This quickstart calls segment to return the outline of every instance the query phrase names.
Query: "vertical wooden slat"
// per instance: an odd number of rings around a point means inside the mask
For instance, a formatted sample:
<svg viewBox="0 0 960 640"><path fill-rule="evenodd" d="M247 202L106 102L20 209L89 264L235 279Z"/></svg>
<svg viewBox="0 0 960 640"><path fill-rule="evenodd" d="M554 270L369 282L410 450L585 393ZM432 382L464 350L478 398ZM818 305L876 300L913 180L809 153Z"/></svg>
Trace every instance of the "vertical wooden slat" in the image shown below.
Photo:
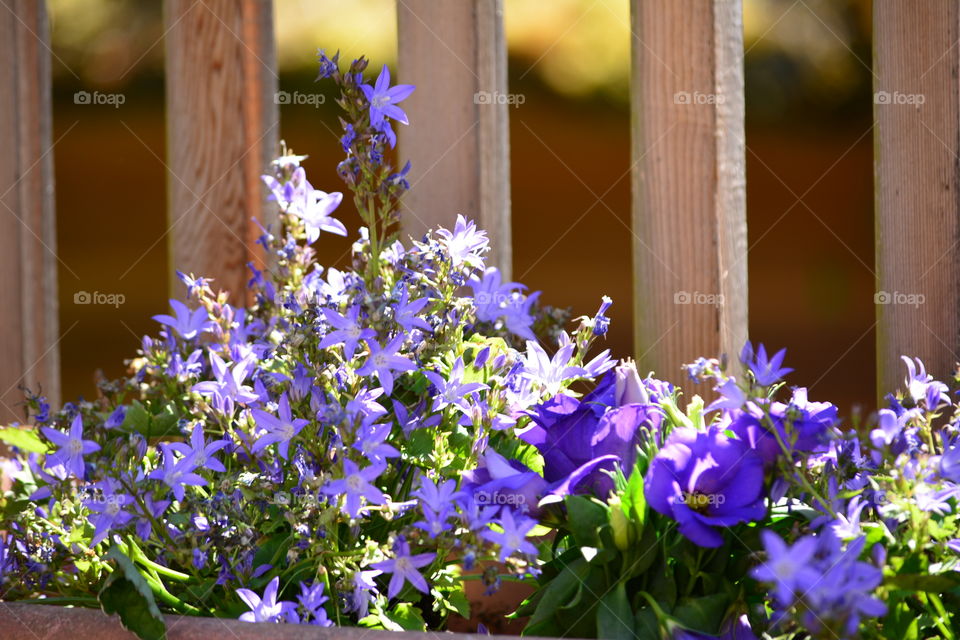
<svg viewBox="0 0 960 640"><path fill-rule="evenodd" d="M17 385L25 384L35 391L41 387L51 402L58 405L60 386L59 372L56 238L51 140L50 63L49 36L45 2L31 0L8 0L0 9L0 110L0 364L0 423L23 419L23 412L17 405L23 397Z"/></svg>
<svg viewBox="0 0 960 640"><path fill-rule="evenodd" d="M733 362L747 337L747 289L742 12L740 0L631 0L632 26L632 152L635 307L635 348L642 371L654 370L666 379L680 380L680 366L702 356L728 355Z"/></svg>
<svg viewBox="0 0 960 640"><path fill-rule="evenodd" d="M460 212L488 231L492 249L487 263L500 267L508 278L511 266L511 242L507 81L506 72L506 45L503 32L502 0L465 0L438 2L434 0L398 0L399 82L417 85L417 89L404 105L412 124L399 127L400 156L411 160L411 191L405 194L402 220L405 233L417 238L430 227L451 226Z"/></svg>
<svg viewBox="0 0 960 640"><path fill-rule="evenodd" d="M899 355L919 356L933 375L945 380L960 357L960 254L960 90L960 49L956 46L960 31L960 5L953 0L925 0L921 2L878 0L874 3L876 260L878 280L876 297L877 325L878 392L882 395L901 386L905 371Z"/></svg>
<svg viewBox="0 0 960 640"><path fill-rule="evenodd" d="M264 253L255 242L260 230L250 220L255 217L265 224L272 221L276 212L265 202L266 191L260 179L277 150L278 130L277 82L272 0L165 0L166 44L166 70L169 218L172 229L171 267L216 279L214 286L230 291L232 300L241 305L246 296L247 262L263 267ZM175 281L172 286L175 295L182 295L183 288Z"/></svg>

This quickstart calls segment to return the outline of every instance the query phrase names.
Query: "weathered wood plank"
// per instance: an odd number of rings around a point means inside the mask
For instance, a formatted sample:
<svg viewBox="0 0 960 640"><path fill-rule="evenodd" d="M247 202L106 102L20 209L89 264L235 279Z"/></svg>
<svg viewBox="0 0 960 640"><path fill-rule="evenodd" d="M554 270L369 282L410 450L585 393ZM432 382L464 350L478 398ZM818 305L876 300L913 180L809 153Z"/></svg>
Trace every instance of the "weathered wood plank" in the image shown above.
<svg viewBox="0 0 960 640"><path fill-rule="evenodd" d="M635 349L642 371L652 370L673 381L680 379L680 366L700 356L737 355L747 337L747 246L745 201L744 102L742 17L740 0L631 0L632 28L632 153L635 308Z"/></svg>
<svg viewBox="0 0 960 640"><path fill-rule="evenodd" d="M0 423L23 419L22 409L17 406L23 397L17 386L25 384L35 391L41 388L53 404L59 403L60 383L58 342L56 229L53 189L53 168L51 143L50 62L48 23L45 3L32 0L8 0L0 9L0 95L0 258L0 364Z"/></svg>
<svg viewBox="0 0 960 640"><path fill-rule="evenodd" d="M410 176L412 188L404 197L402 221L405 233L417 238L430 227L451 226L459 212L473 220L490 235L492 251L487 261L503 270L508 278L511 266L511 233L509 176L508 101L502 0L460 0L452 3L433 0L398 0L399 82L417 85L417 89L404 105L412 124L399 127L400 155L413 163Z"/></svg>
<svg viewBox="0 0 960 640"><path fill-rule="evenodd" d="M960 159L960 74L960 49L956 46L960 31L960 6L954 0L928 0L918 3L876 0L874 8L876 257L877 275L877 373L879 395L892 391L902 382L905 372L900 355L919 356L933 375L946 380L960 356Z"/></svg>
<svg viewBox="0 0 960 640"><path fill-rule="evenodd" d="M279 125L276 99L277 83L272 0L167 0L165 4L168 161L169 222L172 228L171 267L216 279L214 286L230 291L232 300L243 303L248 261L262 268L265 256L256 242L260 230L250 221L253 216L266 223L275 219L274 208L266 203L266 190L259 178L277 151ZM176 281L171 285L175 295L182 295L182 288Z"/></svg>

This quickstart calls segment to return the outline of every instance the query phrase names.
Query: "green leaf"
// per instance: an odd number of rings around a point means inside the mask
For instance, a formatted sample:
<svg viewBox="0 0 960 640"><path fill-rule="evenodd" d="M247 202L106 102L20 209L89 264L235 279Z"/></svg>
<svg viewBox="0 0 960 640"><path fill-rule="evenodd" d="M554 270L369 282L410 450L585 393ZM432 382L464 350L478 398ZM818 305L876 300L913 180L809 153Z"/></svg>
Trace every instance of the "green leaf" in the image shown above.
<svg viewBox="0 0 960 640"><path fill-rule="evenodd" d="M26 453L37 453L42 454L46 453L49 449L47 445L40 437L38 430L22 428L14 426L0 427L0 441L4 442Z"/></svg>
<svg viewBox="0 0 960 640"><path fill-rule="evenodd" d="M139 401L133 401L128 407L122 423L119 428L128 432L135 432L143 434L147 434L149 430L150 415L144 407Z"/></svg>
<svg viewBox="0 0 960 640"><path fill-rule="evenodd" d="M408 438L408 445L403 448L406 454L412 457L420 459L426 459L433 453L434 447L434 431L431 429L417 429L412 432Z"/></svg>
<svg viewBox="0 0 960 640"><path fill-rule="evenodd" d="M144 640L163 640L166 630L164 619L155 601L151 587L130 558L123 553L117 546L113 546L103 558L112 562L115 568L106 580L99 594L98 599L104 612L108 614L119 614L123 627Z"/></svg>
<svg viewBox="0 0 960 640"><path fill-rule="evenodd" d="M597 610L597 637L606 640L631 640L635 637L634 624L634 616L627 596L624 581L618 581L614 588L603 597Z"/></svg>
<svg viewBox="0 0 960 640"><path fill-rule="evenodd" d="M387 629L395 631L426 631L426 624L419 609L408 603L400 602L389 611L381 612L381 621Z"/></svg>
<svg viewBox="0 0 960 640"><path fill-rule="evenodd" d="M471 615L470 611L471 609L469 600L462 589L458 589L447 594L446 601L458 615L466 619L470 619Z"/></svg>
<svg viewBox="0 0 960 640"><path fill-rule="evenodd" d="M730 604L730 599L726 594L721 593L699 598L681 600L672 613L673 617L686 628L705 633L717 633L722 623L724 615Z"/></svg>
<svg viewBox="0 0 960 640"><path fill-rule="evenodd" d="M960 585L960 573L951 572L934 575L915 573L903 573L889 577L886 582L901 589L913 591L919 591L935 593L942 593L950 590Z"/></svg>
<svg viewBox="0 0 960 640"><path fill-rule="evenodd" d="M644 484L643 475L635 468L628 479L626 490L622 498L622 504L627 516L641 527L645 524L647 509L647 505L644 493Z"/></svg>
<svg viewBox="0 0 960 640"><path fill-rule="evenodd" d="M599 539L596 531L608 522L607 506L583 496L571 495L566 498L565 502L568 513L568 520L567 525L576 542L580 546L599 546Z"/></svg>
<svg viewBox="0 0 960 640"><path fill-rule="evenodd" d="M558 575L543 588L537 607L530 619L529 626L552 618L558 609L568 602L576 593L578 588L583 582L591 569L588 563L581 557L566 565Z"/></svg>
<svg viewBox="0 0 960 640"><path fill-rule="evenodd" d="M146 437L156 437L176 435L180 435L178 428L179 415L173 403L168 403L162 406L156 415L152 414L143 404L135 400L127 408L124 420L119 428L124 431L140 433Z"/></svg>

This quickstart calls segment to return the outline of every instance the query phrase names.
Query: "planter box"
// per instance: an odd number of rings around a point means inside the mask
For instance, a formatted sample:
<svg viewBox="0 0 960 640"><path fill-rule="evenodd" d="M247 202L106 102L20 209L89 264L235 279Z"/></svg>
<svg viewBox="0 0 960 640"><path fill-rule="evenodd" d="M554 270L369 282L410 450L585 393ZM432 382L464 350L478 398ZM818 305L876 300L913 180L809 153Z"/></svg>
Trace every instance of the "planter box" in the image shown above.
<svg viewBox="0 0 960 640"><path fill-rule="evenodd" d="M81 608L68 608L58 606L0 602L0 637L4 640L135 640L135 636L122 628L116 616L108 616L98 610ZM400 634L396 632L349 627L322 628L310 626L255 623L246 623L237 620L167 615L167 640L214 640L220 638L232 640L398 640ZM476 640L481 637L506 638L511 636L481 636L457 633L419 632L405 632L403 640Z"/></svg>

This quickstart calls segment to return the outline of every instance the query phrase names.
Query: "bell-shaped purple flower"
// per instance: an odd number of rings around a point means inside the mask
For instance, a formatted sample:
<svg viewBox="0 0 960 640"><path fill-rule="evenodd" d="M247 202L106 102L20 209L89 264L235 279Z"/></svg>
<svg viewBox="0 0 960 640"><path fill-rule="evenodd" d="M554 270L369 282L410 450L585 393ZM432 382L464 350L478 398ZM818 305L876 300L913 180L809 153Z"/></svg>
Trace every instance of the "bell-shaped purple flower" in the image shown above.
<svg viewBox="0 0 960 640"><path fill-rule="evenodd" d="M652 461L645 480L645 495L648 503L654 510L677 521L680 533L701 547L718 547L724 543L719 528L764 518L766 514L763 498L764 478L763 461L744 442L730 438L716 426L705 432L699 432L690 428L682 427L674 430L663 447Z"/></svg>

